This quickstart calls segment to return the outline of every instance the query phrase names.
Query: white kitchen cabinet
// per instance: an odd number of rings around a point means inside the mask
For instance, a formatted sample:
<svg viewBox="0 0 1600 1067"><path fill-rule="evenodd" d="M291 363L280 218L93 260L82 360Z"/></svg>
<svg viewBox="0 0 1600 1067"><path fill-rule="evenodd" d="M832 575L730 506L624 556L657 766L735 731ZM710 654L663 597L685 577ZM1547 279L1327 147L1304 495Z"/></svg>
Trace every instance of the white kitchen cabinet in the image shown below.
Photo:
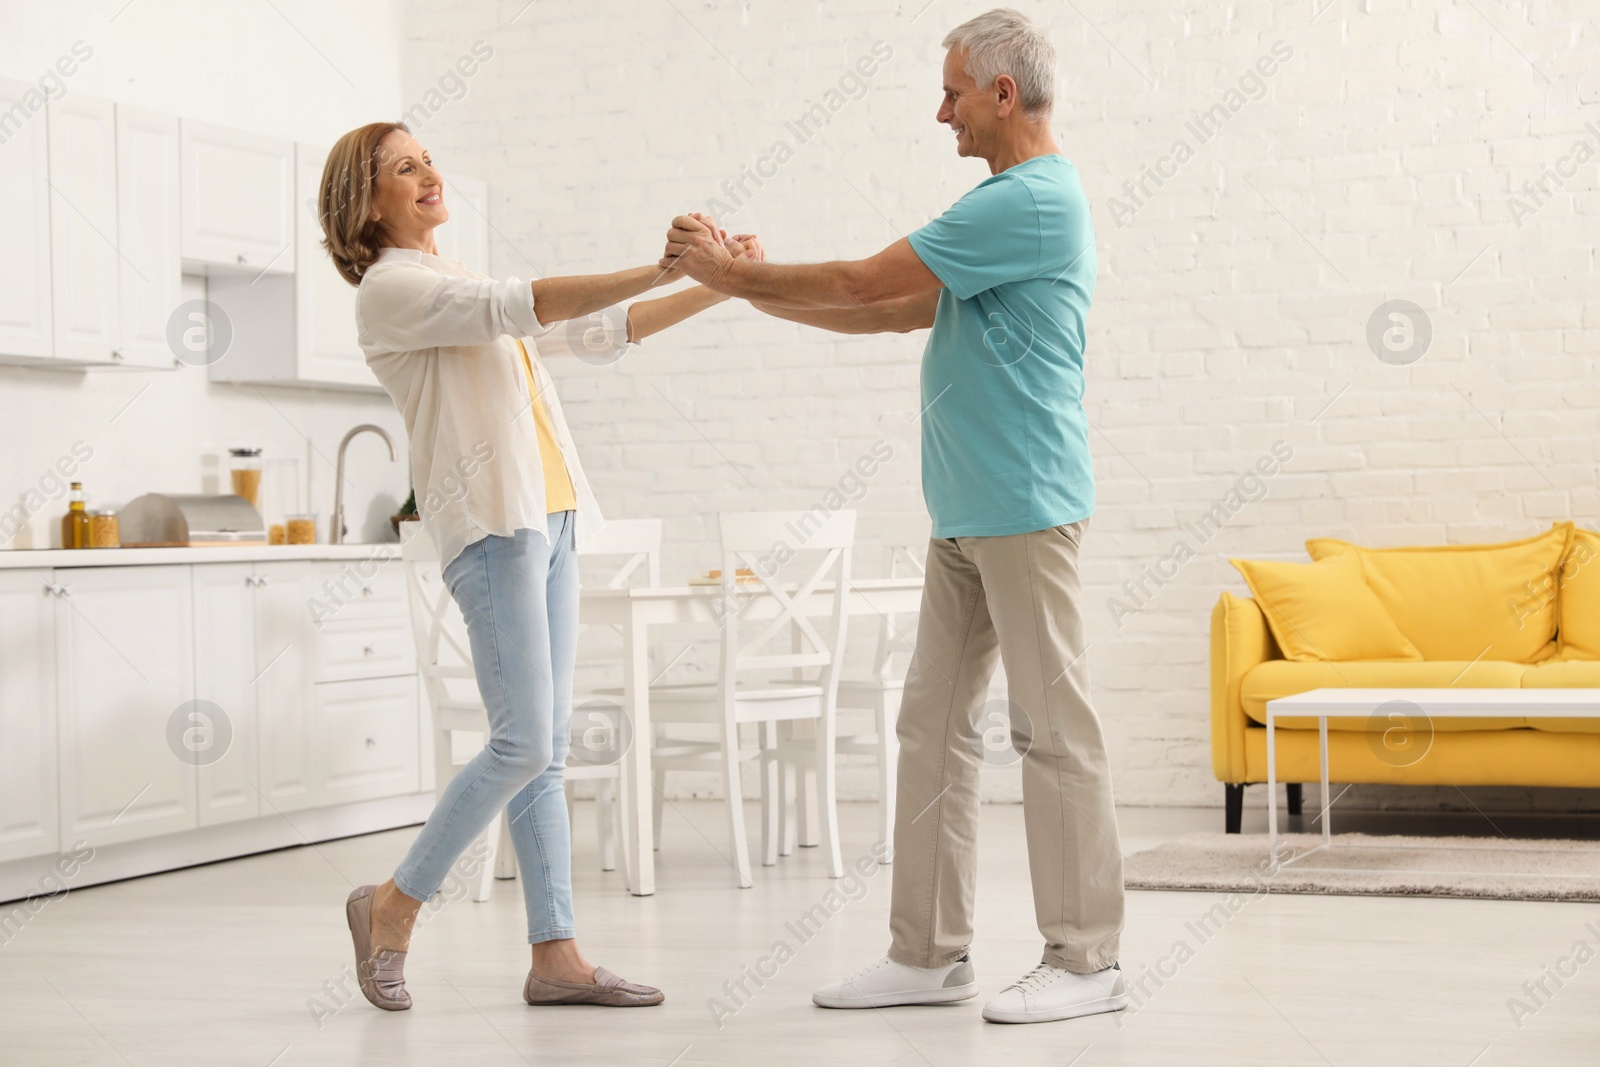
<svg viewBox="0 0 1600 1067"><path fill-rule="evenodd" d="M418 791L418 701L414 675L395 677L319 684L316 688L317 784L321 803L328 804L383 797Z"/></svg>
<svg viewBox="0 0 1600 1067"><path fill-rule="evenodd" d="M58 830L54 615L51 572L46 569L0 571L0 862L62 851Z"/></svg>
<svg viewBox="0 0 1600 1067"><path fill-rule="evenodd" d="M73 882L82 885L417 823L432 809L432 795L420 787L423 724L413 656L389 642L406 618L402 568L369 546L315 548L176 549L118 552L38 552L38 563L0 560L0 901L35 892L50 860L89 845L97 852ZM320 662L331 680L315 682Z"/></svg>
<svg viewBox="0 0 1600 1067"><path fill-rule="evenodd" d="M320 242L323 236L318 214L317 191L328 150L300 144L296 148L293 277L257 278L216 276L209 280L208 296L230 317L235 341L226 356L211 366L210 375L213 381L338 386L372 390L380 388L357 341L354 288L338 274Z"/></svg>
<svg viewBox="0 0 1600 1067"><path fill-rule="evenodd" d="M62 840L100 846L196 828L196 766L185 750L206 745L205 724L184 718L194 690L194 639L190 568L181 564L138 567L90 567L55 570L56 679L60 753L60 821Z"/></svg>
<svg viewBox="0 0 1600 1067"><path fill-rule="evenodd" d="M314 596L311 563L304 561L256 562L255 567L255 694L260 743L259 772L263 816L322 804L315 776L312 664L315 630L309 605Z"/></svg>
<svg viewBox="0 0 1600 1067"><path fill-rule="evenodd" d="M217 705L231 730L231 749L216 759L198 758L199 820L202 826L307 808L317 804L313 759L312 626L308 607L310 563L303 561L195 565L196 697Z"/></svg>
<svg viewBox="0 0 1600 1067"><path fill-rule="evenodd" d="M118 297L121 270L117 243L118 226L116 108L111 102L71 92L48 104L50 188L50 249L53 302L54 358L67 364L115 363L120 329Z"/></svg>
<svg viewBox="0 0 1600 1067"><path fill-rule="evenodd" d="M446 174L445 179L444 202L449 214L449 220L435 230L435 242L440 255L460 260L468 269L484 275L489 274L488 186L477 178Z"/></svg>
<svg viewBox="0 0 1600 1067"><path fill-rule="evenodd" d="M182 179L181 183L182 257L186 265L209 272L219 268L255 274L291 274L294 269L294 146L292 142L220 126L184 120L181 124Z"/></svg>
<svg viewBox="0 0 1600 1067"><path fill-rule="evenodd" d="M129 366L172 369L176 360L167 336L169 318L182 302L179 121L174 117L118 104L116 111L116 148L117 228L119 252L119 328L116 349L122 358L114 361Z"/></svg>
<svg viewBox="0 0 1600 1067"><path fill-rule="evenodd" d="M31 129L47 133L46 200L29 213L44 227L45 239L33 249L23 233L9 234L27 254L41 252L46 268L37 278L7 278L0 304L0 338L28 332L20 324L31 319L26 309L39 302L33 287L42 287L46 322L41 345L14 354L45 357L48 365L75 368L113 366L171 369L175 363L166 338L167 320L180 303L181 265L178 235L178 120L74 93L50 101L30 122ZM19 158L0 182L7 186L23 181ZM14 204L28 191L20 187L8 190ZM19 263L10 256L4 270L15 270ZM0 226L21 228L14 218Z"/></svg>
<svg viewBox="0 0 1600 1067"><path fill-rule="evenodd" d="M197 751L198 823L204 827L261 815L261 795L257 785L258 718L255 684L257 670L255 564L243 563L195 565L192 580L195 629L195 699L214 706L213 739L220 728L227 738L213 742L224 747Z"/></svg>
<svg viewBox="0 0 1600 1067"><path fill-rule="evenodd" d="M403 616L392 619L335 619L324 624L317 638L316 679L318 683L377 677L416 674L415 648L409 620Z"/></svg>
<svg viewBox="0 0 1600 1067"><path fill-rule="evenodd" d="M0 328L0 359L43 360L53 356L50 244L49 136L45 103L36 85L0 78L0 113L6 116L6 135L0 142L0 202L5 205L0 218Z"/></svg>

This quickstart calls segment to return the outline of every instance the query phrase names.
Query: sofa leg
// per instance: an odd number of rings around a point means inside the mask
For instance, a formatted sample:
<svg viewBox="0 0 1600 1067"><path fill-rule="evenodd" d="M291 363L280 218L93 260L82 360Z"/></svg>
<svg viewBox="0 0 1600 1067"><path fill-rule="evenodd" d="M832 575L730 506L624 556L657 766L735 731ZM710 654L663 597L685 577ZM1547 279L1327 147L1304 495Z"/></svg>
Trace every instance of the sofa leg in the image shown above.
<svg viewBox="0 0 1600 1067"><path fill-rule="evenodd" d="M1287 808L1289 816L1300 816L1302 812L1302 805L1303 795L1301 783L1286 783L1287 795Z"/></svg>
<svg viewBox="0 0 1600 1067"><path fill-rule="evenodd" d="M1225 783L1225 833L1236 834L1241 832L1243 800L1245 785Z"/></svg>

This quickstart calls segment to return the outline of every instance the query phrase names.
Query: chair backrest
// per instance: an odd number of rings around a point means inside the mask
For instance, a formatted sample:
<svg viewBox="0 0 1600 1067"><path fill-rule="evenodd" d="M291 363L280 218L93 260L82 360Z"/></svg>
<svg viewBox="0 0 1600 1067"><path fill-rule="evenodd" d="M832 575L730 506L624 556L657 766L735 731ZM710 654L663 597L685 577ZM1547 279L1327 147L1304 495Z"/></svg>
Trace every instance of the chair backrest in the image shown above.
<svg viewBox="0 0 1600 1067"><path fill-rule="evenodd" d="M449 683L451 679L475 679L469 643L461 613L443 580L437 548L421 522L402 524L401 558L405 569L409 611L419 671L431 707L435 709L450 696Z"/></svg>
<svg viewBox="0 0 1600 1067"><path fill-rule="evenodd" d="M904 662L915 653L915 622L906 620L905 616L917 613L880 612L878 634L872 669L872 677L884 682L897 681L904 677L905 669ZM885 546L887 577L925 577L925 555L927 545L925 541L914 544L890 544Z"/></svg>
<svg viewBox="0 0 1600 1067"><path fill-rule="evenodd" d="M607 580L606 588L624 588L642 565L645 569L645 579L649 587L659 587L662 521L658 519L609 520L603 530L586 539L578 553L579 557L622 557L621 566Z"/></svg>
<svg viewBox="0 0 1600 1067"><path fill-rule="evenodd" d="M839 670L845 648L851 553L856 522L854 510L825 514L815 509L809 512L755 512L725 513L719 516L722 562L718 621L722 631L722 681L726 692L733 690L738 672L815 668L831 699L836 694ZM827 603L827 633L818 630L815 620L823 616L811 602L813 594L826 582L833 584ZM820 553L820 559L791 591L795 576L788 564L811 553ZM775 604L774 618L741 618L754 603ZM778 637L788 637L789 651L776 651L771 647ZM739 581L739 569L752 571L752 579Z"/></svg>
<svg viewBox="0 0 1600 1067"><path fill-rule="evenodd" d="M578 556L600 572L601 588L618 589L643 584L651 588L659 587L662 532L662 519L610 519L603 530L586 538ZM614 624L599 626L585 624L580 628L579 653L575 664L577 689L620 684L621 644L622 626Z"/></svg>

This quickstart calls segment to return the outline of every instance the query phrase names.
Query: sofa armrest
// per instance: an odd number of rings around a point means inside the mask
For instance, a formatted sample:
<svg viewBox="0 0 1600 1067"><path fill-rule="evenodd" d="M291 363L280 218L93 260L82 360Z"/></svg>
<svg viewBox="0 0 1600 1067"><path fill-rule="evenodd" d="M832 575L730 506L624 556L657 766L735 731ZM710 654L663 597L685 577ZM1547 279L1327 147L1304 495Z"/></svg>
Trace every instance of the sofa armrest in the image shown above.
<svg viewBox="0 0 1600 1067"><path fill-rule="evenodd" d="M1246 777L1245 731L1251 724L1243 709L1240 693L1242 680L1251 669L1269 660L1281 657L1261 609L1253 599L1236 597L1224 592L1214 609L1211 624L1210 674L1211 680L1211 735L1214 774L1220 782L1243 783Z"/></svg>

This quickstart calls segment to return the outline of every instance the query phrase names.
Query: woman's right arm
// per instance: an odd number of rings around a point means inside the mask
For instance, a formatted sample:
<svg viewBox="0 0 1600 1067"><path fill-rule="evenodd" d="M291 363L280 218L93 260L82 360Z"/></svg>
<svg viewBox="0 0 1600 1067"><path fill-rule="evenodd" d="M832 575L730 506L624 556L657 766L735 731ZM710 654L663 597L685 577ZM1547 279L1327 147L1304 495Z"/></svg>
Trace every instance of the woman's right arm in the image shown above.
<svg viewBox="0 0 1600 1067"><path fill-rule="evenodd" d="M609 307L655 287L680 280L684 276L676 271L663 271L656 265L599 275L567 276L535 280L531 283L535 313L541 325L578 318Z"/></svg>
<svg viewBox="0 0 1600 1067"><path fill-rule="evenodd" d="M548 332L556 321L583 317L657 285L678 280L682 275L651 266L605 275L542 279L529 283L513 278L502 280L442 275L422 265L380 266L366 277L357 294L358 318L363 335L379 348L394 351L487 344L502 336L538 336Z"/></svg>

